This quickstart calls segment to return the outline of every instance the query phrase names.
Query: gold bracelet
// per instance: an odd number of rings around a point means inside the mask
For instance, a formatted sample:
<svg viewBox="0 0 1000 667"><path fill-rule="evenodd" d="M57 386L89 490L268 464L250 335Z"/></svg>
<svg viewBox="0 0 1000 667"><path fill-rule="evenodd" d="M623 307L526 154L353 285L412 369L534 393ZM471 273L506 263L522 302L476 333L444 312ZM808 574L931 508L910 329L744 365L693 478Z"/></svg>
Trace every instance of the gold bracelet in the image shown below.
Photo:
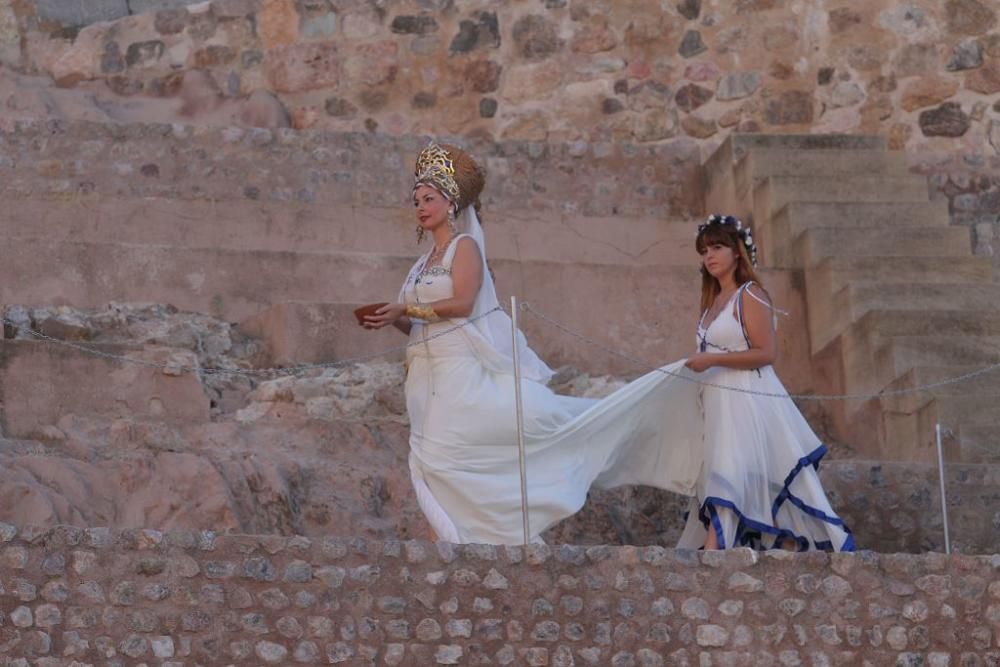
<svg viewBox="0 0 1000 667"><path fill-rule="evenodd" d="M440 318L435 312L432 307L424 305L408 305L406 309L406 315L410 317L430 322L435 322L440 320Z"/></svg>

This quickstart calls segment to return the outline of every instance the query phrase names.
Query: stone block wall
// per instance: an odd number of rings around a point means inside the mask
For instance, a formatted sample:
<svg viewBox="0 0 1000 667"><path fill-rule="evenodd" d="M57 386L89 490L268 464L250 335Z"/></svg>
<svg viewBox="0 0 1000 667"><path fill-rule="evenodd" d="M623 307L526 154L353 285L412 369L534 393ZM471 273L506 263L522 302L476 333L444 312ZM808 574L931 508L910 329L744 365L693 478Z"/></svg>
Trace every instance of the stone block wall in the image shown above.
<svg viewBox="0 0 1000 667"><path fill-rule="evenodd" d="M547 143L580 155L602 152L604 144L662 146L668 156L688 154L694 145L705 159L728 132L872 133L888 136L892 147L908 151L915 167L928 174L935 195L949 198L955 221L974 227L977 252L994 256L1000 203L1000 30L996 5L982 0L898 3L886 0L841 7L762 0L687 0L681 3L595 2L418 2L414 0L362 3L333 0L220 0L192 5L177 1L96 0L78 3L17 3L0 8L0 58L18 71L46 77L59 86L48 100L73 89L101 103L83 108L57 104L61 117L104 117L132 122L145 116L202 124L274 125L396 135L423 134ZM131 14L112 22L104 22L123 8ZM676 206L671 215L686 215L690 209ZM33 113L48 114L46 105L38 104ZM633 175L614 178L635 183Z"/></svg>
<svg viewBox="0 0 1000 667"><path fill-rule="evenodd" d="M198 127L173 124L113 125L88 121L20 121L0 133L0 189L5 197L25 198L50 193L64 196L67 206L113 196L155 196L176 199L245 200L345 206L410 206L413 160L427 142L426 137L312 130ZM462 141L488 169L489 179L483 198L483 220L488 224L510 210L593 216L687 217L699 214L702 207L700 152L696 143L685 140L644 146L606 142L581 145L555 145L517 140L493 141L480 138Z"/></svg>
<svg viewBox="0 0 1000 667"><path fill-rule="evenodd" d="M510 547L274 537L61 528L44 530L0 524L0 665L158 664L529 665L657 666L662 665L994 665L1000 663L1000 556L879 555L869 552L847 555L680 551L654 547Z"/></svg>

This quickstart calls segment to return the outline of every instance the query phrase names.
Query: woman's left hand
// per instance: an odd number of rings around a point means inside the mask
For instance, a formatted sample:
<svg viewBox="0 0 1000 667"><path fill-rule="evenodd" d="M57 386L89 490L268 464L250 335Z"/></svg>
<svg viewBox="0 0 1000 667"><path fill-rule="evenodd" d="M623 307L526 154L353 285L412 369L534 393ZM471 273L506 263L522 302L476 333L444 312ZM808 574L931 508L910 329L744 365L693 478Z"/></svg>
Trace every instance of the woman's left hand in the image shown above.
<svg viewBox="0 0 1000 667"><path fill-rule="evenodd" d="M365 316L365 320L364 327L370 329L378 329L392 324L406 313L406 304L392 303L382 307L373 315Z"/></svg>
<svg viewBox="0 0 1000 667"><path fill-rule="evenodd" d="M685 366L698 373L703 372L714 365L713 354L705 353L700 353L692 355L685 363Z"/></svg>

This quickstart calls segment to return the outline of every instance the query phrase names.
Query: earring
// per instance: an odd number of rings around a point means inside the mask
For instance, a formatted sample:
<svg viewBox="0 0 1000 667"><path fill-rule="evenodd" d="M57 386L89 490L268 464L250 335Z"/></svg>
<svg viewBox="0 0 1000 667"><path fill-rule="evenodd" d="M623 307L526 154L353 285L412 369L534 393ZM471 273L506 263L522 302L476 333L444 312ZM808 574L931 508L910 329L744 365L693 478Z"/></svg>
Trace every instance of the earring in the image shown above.
<svg viewBox="0 0 1000 667"><path fill-rule="evenodd" d="M418 245L421 244L424 238L425 232L424 228L418 225L416 228L416 233L417 241Z"/></svg>
<svg viewBox="0 0 1000 667"><path fill-rule="evenodd" d="M458 231L455 222L456 217L454 208L449 208L448 217L448 225L452 235L457 235Z"/></svg>

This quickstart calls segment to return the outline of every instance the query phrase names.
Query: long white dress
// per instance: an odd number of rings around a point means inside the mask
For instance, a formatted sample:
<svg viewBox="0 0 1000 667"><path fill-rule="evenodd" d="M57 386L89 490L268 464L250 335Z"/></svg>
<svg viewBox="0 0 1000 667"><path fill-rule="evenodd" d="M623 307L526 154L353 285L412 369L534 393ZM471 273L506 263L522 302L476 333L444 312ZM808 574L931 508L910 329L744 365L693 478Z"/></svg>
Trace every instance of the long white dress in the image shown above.
<svg viewBox="0 0 1000 667"><path fill-rule="evenodd" d="M559 396L544 384L547 369L523 343L529 377L522 380L530 539L582 508L589 489L641 483L692 497L692 510L679 546L697 548L705 542L705 525L715 525L721 545L777 546L774 539L796 539L800 548L853 549L849 533L830 508L813 468L825 451L790 399L754 396L701 385L703 381L742 388L785 393L771 367L749 372L717 368L699 375L684 367L683 360L648 373L601 400ZM409 465L418 503L438 537L457 543L520 544L523 540L514 378L497 349L503 341L498 328L492 331L460 317L431 324L413 320L407 357L406 401L411 424ZM454 296L450 267L461 235L450 243L440 266L423 269L426 255L416 263L400 293L406 304L425 304ZM728 306L703 334L711 344L728 349L748 349L740 321ZM472 312L483 315L482 301L496 303L491 281ZM470 238L483 242L477 220L464 221L479 233Z"/></svg>
<svg viewBox="0 0 1000 667"><path fill-rule="evenodd" d="M679 546L695 548L703 544L709 528L714 529L720 547L746 546L766 548L796 546L800 550L811 549L853 551L855 546L850 531L833 511L815 471L827 450L790 399L759 395L758 393L788 395L771 365L752 371L715 367L700 375L704 426L704 461ZM745 292L751 285L746 283L733 295L715 319L705 327L704 314L698 328L699 350L710 352L729 352L749 350L742 312Z"/></svg>
<svg viewBox="0 0 1000 667"><path fill-rule="evenodd" d="M467 326L443 335L437 335L467 321L451 319L435 323L412 322L405 393L411 425L409 464L416 495L421 508L439 538L458 543L520 544L523 540L514 376L491 368L489 353L476 327ZM559 396L538 380L522 379L530 537L534 542L545 529L580 510L591 487L608 488L628 484L644 484L692 496L701 468L701 422L691 416L698 412L698 385L687 380L694 376L681 362L647 374L601 400ZM406 303L423 304L454 296L450 268L460 236L448 248L440 266L421 272L421 258L401 291Z"/></svg>

